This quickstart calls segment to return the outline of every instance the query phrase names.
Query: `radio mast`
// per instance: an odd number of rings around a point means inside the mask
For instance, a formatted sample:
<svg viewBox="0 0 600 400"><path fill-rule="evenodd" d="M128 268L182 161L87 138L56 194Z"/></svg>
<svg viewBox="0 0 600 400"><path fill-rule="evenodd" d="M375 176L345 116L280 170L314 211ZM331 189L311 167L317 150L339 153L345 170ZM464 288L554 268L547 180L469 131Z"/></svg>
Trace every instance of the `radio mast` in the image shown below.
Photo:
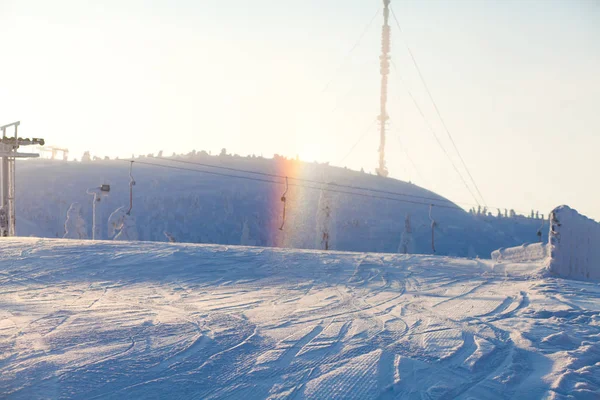
<svg viewBox="0 0 600 400"><path fill-rule="evenodd" d="M378 118L380 125L379 167L376 170L378 176L386 177L388 176L388 172L385 161L385 147L387 122L389 118L387 111L388 78L390 67L390 27L388 23L390 13L389 8L390 0L383 0L384 6L383 14L384 18L384 23L382 29L382 53L380 57L381 88L380 101L380 114Z"/></svg>

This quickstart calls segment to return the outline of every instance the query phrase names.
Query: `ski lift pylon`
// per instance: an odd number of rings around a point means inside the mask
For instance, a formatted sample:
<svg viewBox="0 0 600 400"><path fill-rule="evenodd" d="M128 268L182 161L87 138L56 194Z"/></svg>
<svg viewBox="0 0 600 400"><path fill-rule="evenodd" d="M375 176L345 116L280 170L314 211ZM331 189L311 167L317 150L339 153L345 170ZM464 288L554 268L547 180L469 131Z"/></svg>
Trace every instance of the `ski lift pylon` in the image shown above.
<svg viewBox="0 0 600 400"><path fill-rule="evenodd" d="M129 187L130 185L130 202L129 209L126 214L130 215L133 205L133 187L136 183L132 175L132 169L134 161L132 159L130 163L130 168L129 172L130 182Z"/></svg>
<svg viewBox="0 0 600 400"><path fill-rule="evenodd" d="M429 216L431 223L431 240L432 250L434 254L436 253L435 244L435 239L434 234L435 228L437 225L436 221L433 219L432 214L433 204L430 204L429 212Z"/></svg>
<svg viewBox="0 0 600 400"><path fill-rule="evenodd" d="M289 187L288 182L288 178L286 175L286 183L285 181L286 186L285 190L281 198L281 200L283 203L283 212L282 223L279 229L282 231L285 224L286 212L286 200L287 202L286 195L287 194Z"/></svg>

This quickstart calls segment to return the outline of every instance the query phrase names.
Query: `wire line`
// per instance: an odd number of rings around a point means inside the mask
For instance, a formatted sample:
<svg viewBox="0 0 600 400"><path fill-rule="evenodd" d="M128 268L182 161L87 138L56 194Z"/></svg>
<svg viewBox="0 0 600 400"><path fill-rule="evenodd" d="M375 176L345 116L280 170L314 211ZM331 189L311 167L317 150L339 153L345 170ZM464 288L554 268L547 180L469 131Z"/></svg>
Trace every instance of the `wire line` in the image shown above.
<svg viewBox="0 0 600 400"><path fill-rule="evenodd" d="M287 177L289 179L307 183L321 185L334 185L338 187L347 189L369 191L382 194L415 198L425 200L446 202L454 204L451 200L440 197L438 198L408 194L390 191L359 187L357 186L332 183L290 176ZM251 174L280 179L285 179L286 176L274 174L239 169L208 164L162 157L151 157L156 159L186 164L226 170L235 172ZM217 175L241 177L240 176L236 175L230 175L208 171L203 171L195 169L192 171L200 172L204 172ZM249 177L242 177L243 178L253 179ZM160 166L165 164L156 164Z"/></svg>
<svg viewBox="0 0 600 400"><path fill-rule="evenodd" d="M483 203L487 207L486 202L468 168L450 132L432 95L428 87L412 51L411 50L405 38L398 19L392 7L391 12L396 23L400 33L402 34L403 40L422 83L427 93L429 98L432 103L437 114L455 150L458 155L460 160Z"/></svg>
<svg viewBox="0 0 600 400"><path fill-rule="evenodd" d="M335 71L335 72L331 78L326 84L320 93L325 93L338 75L343 69L353 53L358 47L362 41L364 37L369 30L376 18L380 14L380 9L378 9L374 16L371 19L367 25L362 32L359 38L352 47L339 66Z"/></svg>
<svg viewBox="0 0 600 400"><path fill-rule="evenodd" d="M394 70L399 77L404 86L418 111L422 117L431 134L432 134L437 143L444 153L450 162L453 168L460 178L465 187L471 195L479 207L480 204L469 186L452 159L450 155L445 148L441 142L438 136L427 118L410 90L398 72L396 65L392 60L391 63L394 69Z"/></svg>
<svg viewBox="0 0 600 400"><path fill-rule="evenodd" d="M466 212L463 208L457 206L456 204L467 204L465 203L455 203L442 197L436 198L381 190L341 184L285 176L238 169L191 162L182 160L172 160L167 158L151 157L153 158L173 161L202 166L218 168L245 173L256 174L275 178L284 179L281 181L277 181L240 175L234 175L212 171L208 171L142 161L138 159L133 160L138 164L165 168L225 177L235 178L273 184L283 185L286 178L319 185L317 187L298 183L289 183L289 186L301 187L316 190L323 190L335 193L354 195L370 198L381 199L414 204L429 206L433 205L437 207L458 210ZM399 196L409 197L424 200L430 200L429 202L401 199L383 196L376 196L365 193L352 192L335 189L333 187L355 190ZM524 215L516 215L514 218L532 219ZM121 161L130 163L133 159L121 159ZM451 204L443 204L431 203L434 202L447 202ZM520 210L513 210L513 211L528 214ZM504 207L491 207L501 209Z"/></svg>

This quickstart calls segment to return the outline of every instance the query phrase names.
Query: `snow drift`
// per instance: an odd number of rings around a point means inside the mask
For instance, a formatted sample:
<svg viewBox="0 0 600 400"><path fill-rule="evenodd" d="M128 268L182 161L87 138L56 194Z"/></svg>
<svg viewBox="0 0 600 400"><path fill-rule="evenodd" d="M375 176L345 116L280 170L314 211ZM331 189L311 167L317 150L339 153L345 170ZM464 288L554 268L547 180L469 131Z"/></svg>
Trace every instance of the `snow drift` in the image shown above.
<svg viewBox="0 0 600 400"><path fill-rule="evenodd" d="M549 243L551 247L551 259L548 267L551 272L564 278L587 279L600 280L600 224L593 220L580 214L576 210L564 205L556 208L551 214L551 226Z"/></svg>
<svg viewBox="0 0 600 400"><path fill-rule="evenodd" d="M537 243L533 244L524 244L516 247L499 249L492 252L491 256L494 261L521 262L542 261L548 256L547 247L545 243Z"/></svg>

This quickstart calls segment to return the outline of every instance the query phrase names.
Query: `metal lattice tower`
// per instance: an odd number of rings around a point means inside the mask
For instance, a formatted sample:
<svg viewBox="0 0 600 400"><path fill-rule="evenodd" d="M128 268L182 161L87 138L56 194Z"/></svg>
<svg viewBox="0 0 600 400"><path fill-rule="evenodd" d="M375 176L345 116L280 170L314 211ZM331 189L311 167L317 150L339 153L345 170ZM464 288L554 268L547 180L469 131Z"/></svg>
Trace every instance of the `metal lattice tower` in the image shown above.
<svg viewBox="0 0 600 400"><path fill-rule="evenodd" d="M390 27L388 23L390 11L389 8L390 0L383 0L384 6L383 14L384 18L384 23L382 29L382 53L380 57L381 88L380 101L380 114L378 118L380 125L379 165L376 171L378 175L384 177L388 176L388 172L385 161L385 152L386 134L387 122L389 118L387 111L388 75L390 70Z"/></svg>
<svg viewBox="0 0 600 400"><path fill-rule="evenodd" d="M39 138L25 139L18 137L18 127L21 122L16 122L0 127L2 134L0 141L0 237L15 236L16 232L15 193L15 162L17 158L32 158L39 157L39 154L33 153L20 153L17 151L20 146L35 145L44 145L44 140ZM14 126L14 137L7 137L7 129Z"/></svg>

